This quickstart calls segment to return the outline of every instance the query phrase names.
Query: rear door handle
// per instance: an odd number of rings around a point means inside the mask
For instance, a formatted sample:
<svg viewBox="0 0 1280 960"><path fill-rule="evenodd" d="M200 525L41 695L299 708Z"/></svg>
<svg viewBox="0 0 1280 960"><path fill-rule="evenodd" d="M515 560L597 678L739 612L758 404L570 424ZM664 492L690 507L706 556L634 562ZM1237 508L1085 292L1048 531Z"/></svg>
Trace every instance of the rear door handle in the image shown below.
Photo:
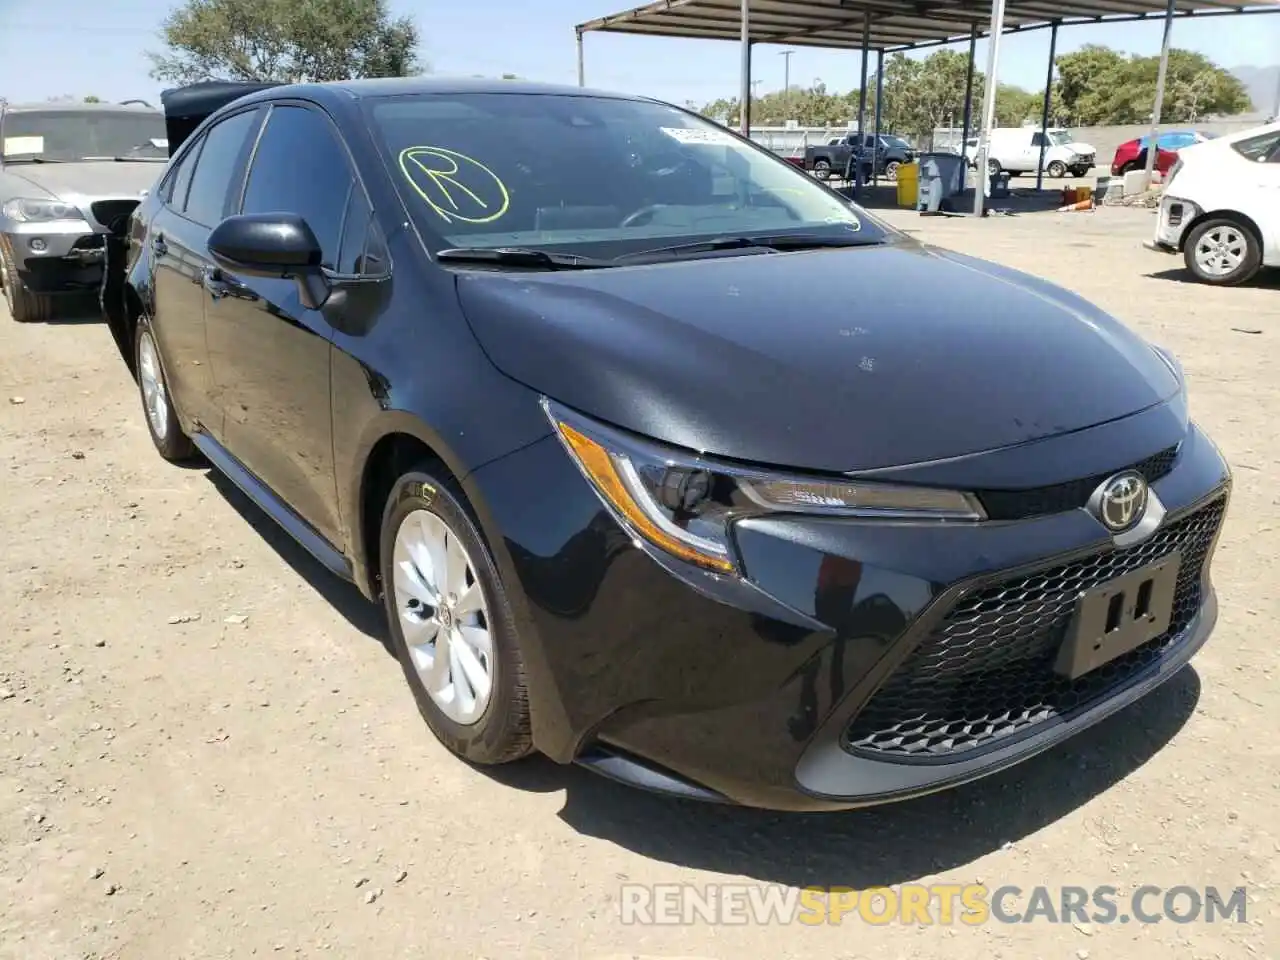
<svg viewBox="0 0 1280 960"><path fill-rule="evenodd" d="M220 299L227 294L228 290L221 271L218 267L210 265L203 268L201 274L201 281L205 289L215 301Z"/></svg>

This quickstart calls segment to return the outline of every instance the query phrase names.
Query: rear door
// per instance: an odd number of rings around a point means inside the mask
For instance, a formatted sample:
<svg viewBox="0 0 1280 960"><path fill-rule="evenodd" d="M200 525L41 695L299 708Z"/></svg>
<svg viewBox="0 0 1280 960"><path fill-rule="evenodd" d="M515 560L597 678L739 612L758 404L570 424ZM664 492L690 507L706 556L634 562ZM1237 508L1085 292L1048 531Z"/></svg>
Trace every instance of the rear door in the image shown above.
<svg viewBox="0 0 1280 960"><path fill-rule="evenodd" d="M222 269L206 302L207 331L214 371L222 396L227 449L315 531L339 549L343 546L337 512L330 409L330 354L333 329L323 310L304 308L296 281L236 275ZM295 213L303 216L321 243L324 268L339 273L345 219L353 191L361 190L342 139L327 114L312 104L273 102L249 164L239 213Z"/></svg>
<svg viewBox="0 0 1280 960"><path fill-rule="evenodd" d="M185 418L216 437L221 429L221 409L206 343L202 280L209 261L206 243L211 228L220 220L238 164L242 161L259 113L251 109L218 122L185 151L161 187L165 201L153 219L144 242L149 245L153 272L153 325L174 402Z"/></svg>

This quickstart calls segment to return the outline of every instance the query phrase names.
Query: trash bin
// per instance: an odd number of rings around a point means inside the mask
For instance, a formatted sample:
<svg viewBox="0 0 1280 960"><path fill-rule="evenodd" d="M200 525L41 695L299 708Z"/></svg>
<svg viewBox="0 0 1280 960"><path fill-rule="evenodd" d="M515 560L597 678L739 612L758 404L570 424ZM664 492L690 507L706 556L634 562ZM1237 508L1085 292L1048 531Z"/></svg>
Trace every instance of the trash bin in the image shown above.
<svg viewBox="0 0 1280 960"><path fill-rule="evenodd" d="M963 191L965 166L963 160L959 155L947 152L928 152L920 155L917 160L919 172L917 191L918 197L916 205L919 209L934 211L941 209L945 200Z"/></svg>
<svg viewBox="0 0 1280 960"><path fill-rule="evenodd" d="M920 168L917 162L899 165L896 184L897 194L897 203L899 207L914 208L917 202L919 190L919 176Z"/></svg>

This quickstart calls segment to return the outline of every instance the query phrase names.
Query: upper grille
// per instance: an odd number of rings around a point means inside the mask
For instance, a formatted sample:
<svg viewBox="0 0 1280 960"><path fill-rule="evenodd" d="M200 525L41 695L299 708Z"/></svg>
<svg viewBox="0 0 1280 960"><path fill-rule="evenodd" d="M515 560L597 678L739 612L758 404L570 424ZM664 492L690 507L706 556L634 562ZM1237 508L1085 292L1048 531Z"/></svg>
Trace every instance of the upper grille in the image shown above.
<svg viewBox="0 0 1280 960"><path fill-rule="evenodd" d="M953 758L972 750L1000 744L1053 717L1069 715L1112 692L1176 644L1201 605L1201 577L1206 555L1222 519L1226 501L1222 497L1131 548L1107 550L1076 561L995 584L962 599L871 698L846 731L847 748L883 759ZM1068 630L1078 594L1176 551L1183 553L1169 630L1148 643L1072 681L1054 672L1054 660Z"/></svg>
<svg viewBox="0 0 1280 960"><path fill-rule="evenodd" d="M110 229L114 229L115 221L122 217L127 217L139 204L139 200L104 200L91 203L90 210L95 220L100 224Z"/></svg>
<svg viewBox="0 0 1280 960"><path fill-rule="evenodd" d="M1015 520L1062 512L1084 507L1095 490L1107 478L1125 469L1138 470L1151 485L1172 471L1180 447L1175 445L1159 452L1134 465L1085 478L1044 487L1020 490L980 490L975 492L991 520Z"/></svg>

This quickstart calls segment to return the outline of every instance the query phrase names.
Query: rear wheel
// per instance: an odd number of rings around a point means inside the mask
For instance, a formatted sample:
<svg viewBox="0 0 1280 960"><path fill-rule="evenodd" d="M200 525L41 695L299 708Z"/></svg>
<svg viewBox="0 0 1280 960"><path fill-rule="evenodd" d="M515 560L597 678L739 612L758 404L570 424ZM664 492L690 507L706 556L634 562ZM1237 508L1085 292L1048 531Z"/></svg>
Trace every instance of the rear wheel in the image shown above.
<svg viewBox="0 0 1280 960"><path fill-rule="evenodd" d="M135 366L140 395L149 433L156 449L164 459L173 462L183 462L194 458L195 449L189 437L183 432L172 404L167 383L150 323L145 317L139 319L135 335Z"/></svg>
<svg viewBox="0 0 1280 960"><path fill-rule="evenodd" d="M1250 228L1231 218L1213 218L1195 227L1184 244L1184 261L1188 270L1200 281L1211 285L1232 286L1247 282L1257 274L1261 266L1261 243Z"/></svg>
<svg viewBox="0 0 1280 960"><path fill-rule="evenodd" d="M987 166L988 174L992 176L999 174L1001 172L1002 168L998 160L988 159Z"/></svg>
<svg viewBox="0 0 1280 960"><path fill-rule="evenodd" d="M423 718L440 742L455 755L476 764L500 764L518 759L531 752L530 718L523 663L510 606L492 557L453 481L436 475L433 465L427 464L399 478L385 506L380 537L380 563L385 608L393 646Z"/></svg>
<svg viewBox="0 0 1280 960"><path fill-rule="evenodd" d="M818 159L813 166L813 172L816 177L823 180L829 179L831 175L831 166L829 161L825 159Z"/></svg>
<svg viewBox="0 0 1280 960"><path fill-rule="evenodd" d="M884 175L890 181L896 181L900 165L899 161L891 160L885 164Z"/></svg>
<svg viewBox="0 0 1280 960"><path fill-rule="evenodd" d="M53 312L53 298L48 295L33 293L20 278L4 245L0 243L0 280L10 315L16 322L36 322L50 320Z"/></svg>

